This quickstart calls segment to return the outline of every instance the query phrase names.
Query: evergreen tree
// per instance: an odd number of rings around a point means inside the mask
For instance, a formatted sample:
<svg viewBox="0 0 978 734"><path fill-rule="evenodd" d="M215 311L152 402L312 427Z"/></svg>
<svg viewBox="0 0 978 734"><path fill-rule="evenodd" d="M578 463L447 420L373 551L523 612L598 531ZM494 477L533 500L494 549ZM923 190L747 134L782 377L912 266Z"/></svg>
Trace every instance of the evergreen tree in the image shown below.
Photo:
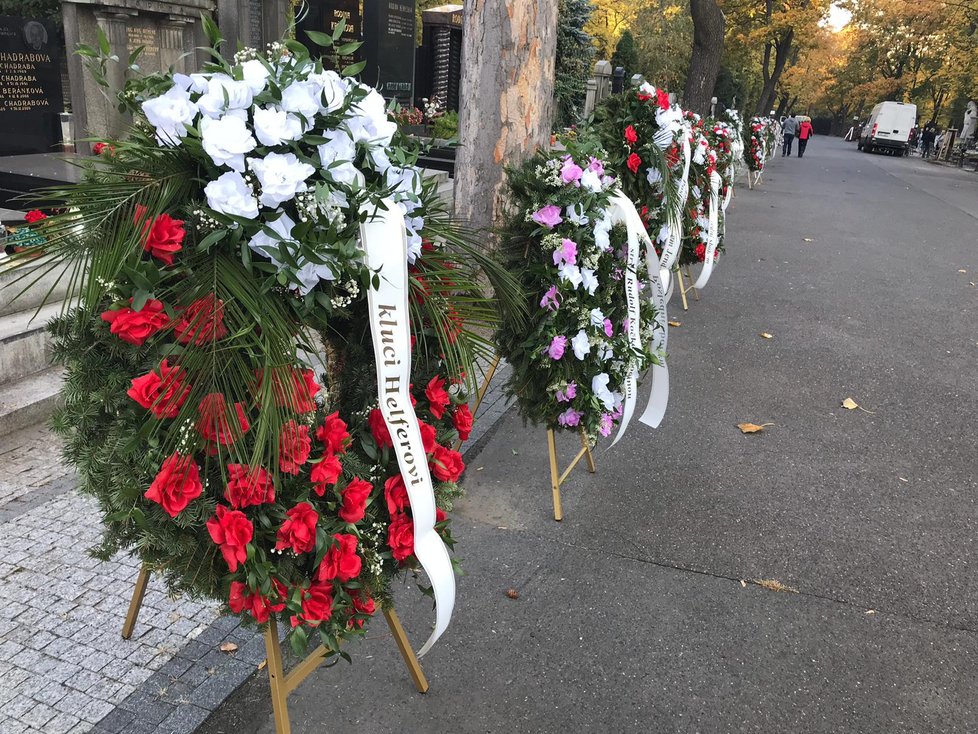
<svg viewBox="0 0 978 734"><path fill-rule="evenodd" d="M634 39L630 31L626 30L622 34L617 44L611 60L613 69L620 66L624 67L626 84L628 79L635 73L642 73L639 67L639 61Z"/></svg>
<svg viewBox="0 0 978 734"><path fill-rule="evenodd" d="M593 38L583 29L593 10L592 0L559 0L559 10L555 72L555 110L554 127L558 129L578 123L582 115L585 93L585 85L593 64L594 53Z"/></svg>

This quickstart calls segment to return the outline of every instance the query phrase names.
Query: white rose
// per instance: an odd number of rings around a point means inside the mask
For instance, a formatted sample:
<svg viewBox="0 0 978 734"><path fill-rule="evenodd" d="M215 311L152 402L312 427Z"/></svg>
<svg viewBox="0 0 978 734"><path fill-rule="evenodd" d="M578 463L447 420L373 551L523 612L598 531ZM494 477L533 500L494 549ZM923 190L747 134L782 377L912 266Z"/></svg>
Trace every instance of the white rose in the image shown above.
<svg viewBox="0 0 978 734"><path fill-rule="evenodd" d="M355 142L369 143L386 147L390 145L393 136L397 129L397 124L387 119L386 104L384 98L375 90L371 89L365 97L354 105L351 109L353 116L345 121Z"/></svg>
<svg viewBox="0 0 978 734"><path fill-rule="evenodd" d="M251 188L244 180L241 174L235 171L230 171L223 174L216 180L207 184L204 190L208 202L208 206L215 211L248 219L255 219L258 215L258 203Z"/></svg>
<svg viewBox="0 0 978 734"><path fill-rule="evenodd" d="M576 265L569 265L566 263L562 263L558 268L558 273L561 279L571 284L575 289L582 283L582 274L580 268Z"/></svg>
<svg viewBox="0 0 978 734"><path fill-rule="evenodd" d="M403 168L392 166L386 170L386 184L392 189L395 196L398 200L409 199L414 199L420 196L422 188L422 179L420 170L413 167Z"/></svg>
<svg viewBox="0 0 978 734"><path fill-rule="evenodd" d="M596 397L600 400L606 410L609 411L613 410L615 406L615 397L613 392L608 389L608 385L610 381L610 376L606 373L602 373L592 378L592 391Z"/></svg>
<svg viewBox="0 0 978 734"><path fill-rule="evenodd" d="M598 280L593 269L583 268L581 271L581 282L585 289L589 295L594 295L598 285Z"/></svg>
<svg viewBox="0 0 978 734"><path fill-rule="evenodd" d="M589 169L582 174L580 181L581 186L595 193L600 192L602 187L602 182L601 178L597 172Z"/></svg>
<svg viewBox="0 0 978 734"><path fill-rule="evenodd" d="M335 279L335 274L328 264L316 264L301 258L299 260L300 267L295 274L296 279L300 281L301 285L297 289L300 295L305 295L322 280L331 280Z"/></svg>
<svg viewBox="0 0 978 734"><path fill-rule="evenodd" d="M574 224L578 226L586 226L589 222L589 218L584 213L584 209L583 204L579 204L575 205L568 205L566 208L566 219Z"/></svg>
<svg viewBox="0 0 978 734"><path fill-rule="evenodd" d="M650 185L653 186L660 182L662 179L662 175L658 168L654 167L649 167L647 170L647 180Z"/></svg>
<svg viewBox="0 0 978 734"><path fill-rule="evenodd" d="M316 171L312 165L299 161L294 153L283 154L271 153L263 158L248 158L248 165L258 178L261 188L260 201L263 206L275 207L294 198L295 194L308 189L304 181Z"/></svg>
<svg viewBox="0 0 978 734"><path fill-rule="evenodd" d="M595 224L594 231L595 244L601 252L606 252L610 247L610 231L612 227L612 222L609 215L606 211L602 218Z"/></svg>
<svg viewBox="0 0 978 734"><path fill-rule="evenodd" d="M312 121L320 109L319 96L319 90L316 84L305 81L294 81L282 91L282 100L281 107L287 111L302 115L306 119L307 127L312 125Z"/></svg>
<svg viewBox="0 0 978 734"><path fill-rule="evenodd" d="M240 173L245 171L244 154L253 150L257 144L247 127L245 121L235 114L229 114L219 119L203 118L200 127L203 148L217 166L225 165Z"/></svg>
<svg viewBox="0 0 978 734"><path fill-rule="evenodd" d="M320 73L309 74L308 81L315 84L319 91L318 99L321 111L327 113L335 111L343 105L348 88L348 84L335 71L327 70Z"/></svg>
<svg viewBox="0 0 978 734"><path fill-rule="evenodd" d="M270 146L279 145L286 141L292 141L300 139L303 133L301 121L293 115L283 110L272 107L254 108L254 123L255 135L260 143Z"/></svg>
<svg viewBox="0 0 978 734"><path fill-rule="evenodd" d="M279 248L281 243L290 242L298 245L292 237L292 231L296 223L279 208L275 213L281 215L273 222L265 222L265 226L254 235L249 241L249 247L256 252L266 257L281 269L282 265ZM265 229L271 229L277 236L272 236L266 233Z"/></svg>
<svg viewBox="0 0 978 734"><path fill-rule="evenodd" d="M603 330L605 317L600 308L595 308L590 311L589 317L591 325Z"/></svg>
<svg viewBox="0 0 978 734"><path fill-rule="evenodd" d="M155 128L157 140L161 145L172 146L178 145L181 139L187 135L187 126L192 124L198 113L196 105L191 101L189 93L178 85L175 85L162 96L144 101L141 106L142 110L150 124Z"/></svg>
<svg viewBox="0 0 978 734"><path fill-rule="evenodd" d="M264 90L270 72L262 62L256 59L252 59L244 62L241 66L243 79L255 96Z"/></svg>
<svg viewBox="0 0 978 734"><path fill-rule="evenodd" d="M323 167L332 180L338 183L351 184L358 178L360 174L357 168L352 163L356 156L356 148L354 142L345 131L337 129L324 132L324 136L330 141L317 148Z"/></svg>
<svg viewBox="0 0 978 734"><path fill-rule="evenodd" d="M220 117L228 110L246 110L252 105L253 93L249 86L246 82L236 80L226 74L219 73L211 76L208 82L206 92L196 101L203 115L214 119Z"/></svg>
<svg viewBox="0 0 978 734"><path fill-rule="evenodd" d="M575 356L579 360L583 360L586 355L590 353L590 344L587 336L583 329L578 332L578 333L571 341L572 346Z"/></svg>

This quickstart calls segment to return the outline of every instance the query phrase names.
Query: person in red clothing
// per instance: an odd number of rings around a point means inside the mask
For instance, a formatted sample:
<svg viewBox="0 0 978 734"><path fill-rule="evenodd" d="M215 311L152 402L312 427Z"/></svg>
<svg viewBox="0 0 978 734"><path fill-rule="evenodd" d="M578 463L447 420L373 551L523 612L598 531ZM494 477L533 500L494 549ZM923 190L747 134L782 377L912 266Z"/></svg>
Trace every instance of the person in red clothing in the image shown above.
<svg viewBox="0 0 978 734"><path fill-rule="evenodd" d="M813 134L813 129L810 120L806 119L802 119L799 127L798 138L798 156L799 158L803 157L808 141Z"/></svg>

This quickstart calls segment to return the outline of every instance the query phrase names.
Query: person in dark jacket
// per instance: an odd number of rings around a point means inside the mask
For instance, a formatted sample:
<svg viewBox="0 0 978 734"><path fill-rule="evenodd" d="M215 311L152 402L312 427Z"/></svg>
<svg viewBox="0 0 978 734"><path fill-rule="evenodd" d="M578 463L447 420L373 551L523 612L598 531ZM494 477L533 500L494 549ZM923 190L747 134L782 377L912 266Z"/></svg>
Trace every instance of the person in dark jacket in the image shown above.
<svg viewBox="0 0 978 734"><path fill-rule="evenodd" d="M813 128L809 119L805 119L800 122L798 136L798 156L799 158L803 157L805 151L809 140L813 134Z"/></svg>
<svg viewBox="0 0 978 734"><path fill-rule="evenodd" d="M937 132L935 124L932 121L927 123L923 129L921 136L922 142L922 158L928 158L930 154Z"/></svg>
<svg viewBox="0 0 978 734"><path fill-rule="evenodd" d="M783 138L782 157L791 156L792 144L793 140L798 132L798 123L792 112L788 116L784 121L782 125Z"/></svg>

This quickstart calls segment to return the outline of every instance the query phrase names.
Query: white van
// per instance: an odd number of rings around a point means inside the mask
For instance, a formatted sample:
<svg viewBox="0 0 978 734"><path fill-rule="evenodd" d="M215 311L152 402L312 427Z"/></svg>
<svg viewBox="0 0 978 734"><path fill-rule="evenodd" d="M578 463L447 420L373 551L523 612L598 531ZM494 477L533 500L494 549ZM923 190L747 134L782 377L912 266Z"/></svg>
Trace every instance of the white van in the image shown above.
<svg viewBox="0 0 978 734"><path fill-rule="evenodd" d="M891 153L898 152L902 155L907 148L910 133L916 122L917 111L915 104L892 101L884 101L874 107L869 119L863 127L857 148L869 152L884 150Z"/></svg>

